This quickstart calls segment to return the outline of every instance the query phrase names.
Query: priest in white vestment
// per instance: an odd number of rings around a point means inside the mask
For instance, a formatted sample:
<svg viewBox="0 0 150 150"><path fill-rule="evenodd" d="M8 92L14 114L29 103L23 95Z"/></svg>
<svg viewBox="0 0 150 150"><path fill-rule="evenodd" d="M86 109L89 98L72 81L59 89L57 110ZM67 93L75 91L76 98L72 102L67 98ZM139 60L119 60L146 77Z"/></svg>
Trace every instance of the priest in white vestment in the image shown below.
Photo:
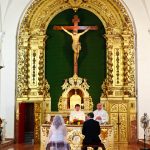
<svg viewBox="0 0 150 150"><path fill-rule="evenodd" d="M73 111L71 111L69 120L72 122L74 119L81 120L85 121L85 116L84 112L80 110L80 105L78 104L75 105L75 110Z"/></svg>
<svg viewBox="0 0 150 150"><path fill-rule="evenodd" d="M108 122L109 121L109 117L107 111L106 112L103 108L103 105L100 103L98 103L97 106L97 110L96 110L92 113L94 113L94 119L100 123L100 124L104 124Z"/></svg>

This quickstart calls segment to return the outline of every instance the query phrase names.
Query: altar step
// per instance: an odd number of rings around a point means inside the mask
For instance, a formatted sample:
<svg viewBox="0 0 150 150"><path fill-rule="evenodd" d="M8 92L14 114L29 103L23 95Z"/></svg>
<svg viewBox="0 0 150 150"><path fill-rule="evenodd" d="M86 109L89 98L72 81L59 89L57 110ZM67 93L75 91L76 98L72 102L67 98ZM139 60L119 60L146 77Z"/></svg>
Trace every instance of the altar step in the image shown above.
<svg viewBox="0 0 150 150"><path fill-rule="evenodd" d="M29 144L34 144L34 133L32 132L25 132L25 139L24 143Z"/></svg>
<svg viewBox="0 0 150 150"><path fill-rule="evenodd" d="M148 150L150 150L150 144L150 140L146 140L145 144L147 148L149 148ZM139 143L143 148L144 146L144 140L142 139L138 141L138 145Z"/></svg>
<svg viewBox="0 0 150 150"><path fill-rule="evenodd" d="M2 148L7 147L14 144L14 140L12 139L7 139L4 141L0 141L0 150L2 150Z"/></svg>

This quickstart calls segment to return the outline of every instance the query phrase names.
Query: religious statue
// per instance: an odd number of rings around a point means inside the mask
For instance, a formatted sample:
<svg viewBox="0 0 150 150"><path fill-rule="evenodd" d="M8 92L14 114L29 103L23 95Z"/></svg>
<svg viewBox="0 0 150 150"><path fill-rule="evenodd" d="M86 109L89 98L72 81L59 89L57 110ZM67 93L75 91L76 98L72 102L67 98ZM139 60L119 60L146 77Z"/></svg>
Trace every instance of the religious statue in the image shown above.
<svg viewBox="0 0 150 150"><path fill-rule="evenodd" d="M96 26L78 26L78 24L80 21L77 15L75 15L73 19L72 18L72 22L75 24L72 26L54 26L53 29L56 30L62 30L64 31L71 36L73 41L72 46L72 48L74 52L74 75L78 75L78 63L79 53L81 49L81 45L79 41L81 35L82 35L88 31L89 30L96 30L99 28ZM84 30L84 31L80 33L78 31L80 30ZM72 32L69 32L69 30L72 30Z"/></svg>
<svg viewBox="0 0 150 150"><path fill-rule="evenodd" d="M78 59L80 50L81 50L81 44L79 40L80 36L86 33L90 28L89 26L86 30L82 31L84 32L78 33L77 31L73 31L73 33L68 31L69 30L64 29L66 28L61 27L65 32L71 36L73 41L72 46L72 48L74 52L74 64L77 64Z"/></svg>
<svg viewBox="0 0 150 150"><path fill-rule="evenodd" d="M68 88L69 84L67 79L65 79L65 81L63 85L61 86L63 90L66 90Z"/></svg>
<svg viewBox="0 0 150 150"><path fill-rule="evenodd" d="M83 79L82 88L86 90L87 88L88 90L90 86L87 84L87 79L83 78L85 79Z"/></svg>

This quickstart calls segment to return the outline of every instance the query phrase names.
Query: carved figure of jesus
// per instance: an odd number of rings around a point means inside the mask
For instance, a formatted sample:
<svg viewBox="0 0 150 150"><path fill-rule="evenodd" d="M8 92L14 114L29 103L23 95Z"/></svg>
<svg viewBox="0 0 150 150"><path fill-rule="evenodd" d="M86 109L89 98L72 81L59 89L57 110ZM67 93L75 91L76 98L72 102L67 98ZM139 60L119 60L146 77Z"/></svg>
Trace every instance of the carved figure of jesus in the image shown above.
<svg viewBox="0 0 150 150"><path fill-rule="evenodd" d="M74 52L74 64L78 64L77 63L79 57L79 53L81 49L81 44L79 40L81 35L85 34L90 28L89 26L86 30L82 31L84 32L79 33L76 31L70 32L61 26L62 30L63 30L72 37L72 42L73 40L72 44L72 48Z"/></svg>

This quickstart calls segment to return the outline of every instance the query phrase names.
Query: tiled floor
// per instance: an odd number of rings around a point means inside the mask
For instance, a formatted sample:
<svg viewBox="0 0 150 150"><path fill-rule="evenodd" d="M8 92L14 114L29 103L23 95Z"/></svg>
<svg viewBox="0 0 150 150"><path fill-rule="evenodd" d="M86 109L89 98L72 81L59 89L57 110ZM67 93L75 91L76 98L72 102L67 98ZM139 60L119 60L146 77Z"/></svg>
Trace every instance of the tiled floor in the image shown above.
<svg viewBox="0 0 150 150"><path fill-rule="evenodd" d="M38 145L31 145L19 144L15 144L17 145L13 145L6 148L2 148L1 150L40 150L40 146ZM127 144L115 144L114 146L114 150L140 150L141 146L139 146L136 144L129 145Z"/></svg>

